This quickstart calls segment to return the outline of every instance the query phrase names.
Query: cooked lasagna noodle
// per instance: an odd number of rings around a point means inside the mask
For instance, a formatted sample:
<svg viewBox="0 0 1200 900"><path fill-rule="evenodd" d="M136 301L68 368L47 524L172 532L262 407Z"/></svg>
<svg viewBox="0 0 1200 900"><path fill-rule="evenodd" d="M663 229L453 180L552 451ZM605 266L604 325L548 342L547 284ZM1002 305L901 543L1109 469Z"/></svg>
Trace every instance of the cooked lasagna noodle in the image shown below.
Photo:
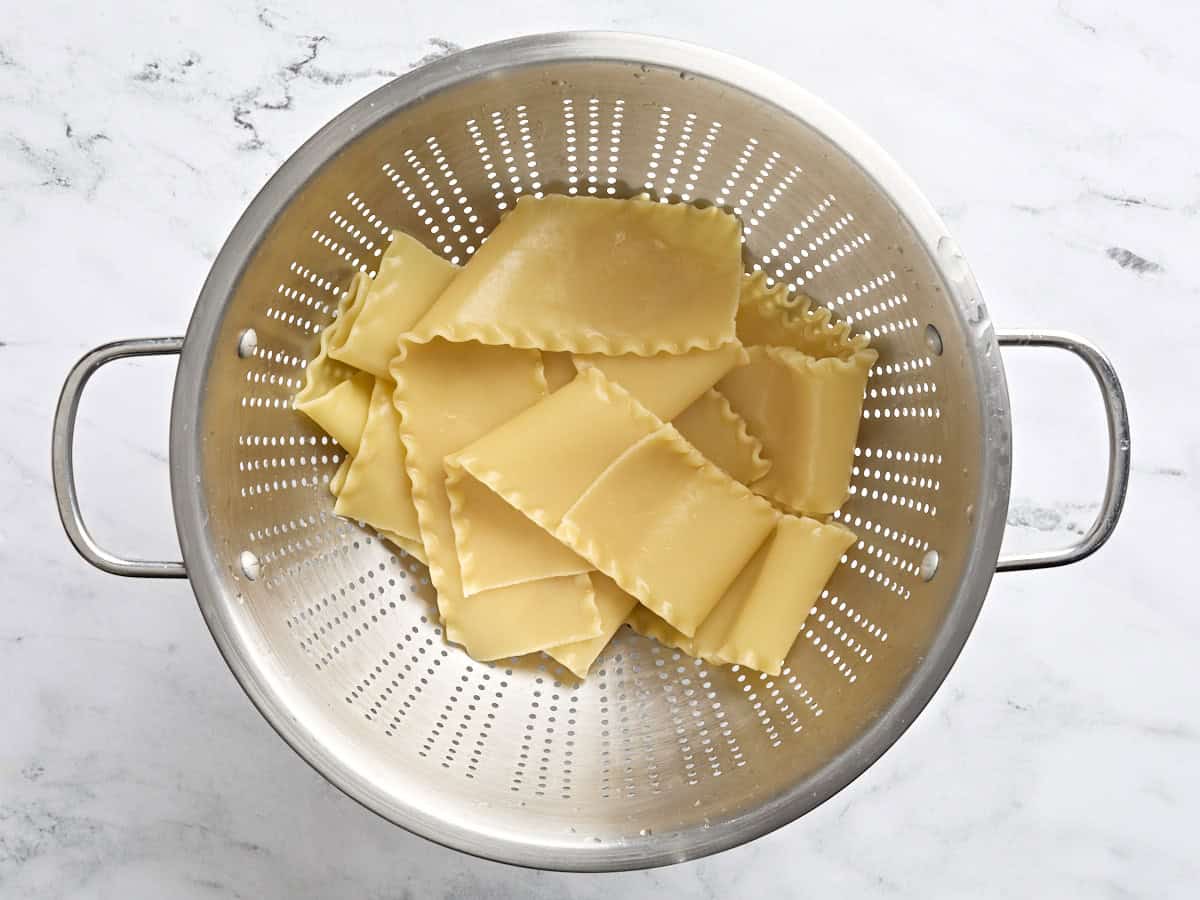
<svg viewBox="0 0 1200 900"><path fill-rule="evenodd" d="M464 595L469 596L491 588L506 586L558 575L582 574L590 571L593 567L549 533L534 524L517 509L461 468L448 466L446 485Z"/></svg>
<svg viewBox="0 0 1200 900"><path fill-rule="evenodd" d="M563 516L556 534L663 619L689 638L772 529L779 515L773 507L707 461L668 424L636 442L612 462Z"/></svg>
<svg viewBox="0 0 1200 900"><path fill-rule="evenodd" d="M797 597L816 598L833 572L843 554L856 540L854 533L838 524L822 524L810 518L783 516L769 539L759 549L756 562L734 596L728 598L735 607L720 617L706 639L718 642L711 657L722 662L745 665L772 675L778 675L788 652L799 633L809 610L794 602Z"/></svg>
<svg viewBox="0 0 1200 900"><path fill-rule="evenodd" d="M430 308L457 272L458 268L427 249L412 237L397 233L380 261L378 273L368 291L361 291L339 317L341 324L330 337L328 351L330 357L380 378L387 378L390 362L396 354L398 337L407 332Z"/></svg>
<svg viewBox="0 0 1200 900"><path fill-rule="evenodd" d="M829 309L815 305L807 295L789 295L784 284L768 287L764 273L758 272L743 279L736 321L736 331L739 341L748 346L789 346L816 358L834 356L845 359L868 346L867 335L852 335L848 323L832 319Z"/></svg>
<svg viewBox="0 0 1200 900"><path fill-rule="evenodd" d="M764 458L762 442L749 432L746 421L734 411L725 397L714 389L709 389L672 421L683 437L706 457L734 478L747 486L764 477L770 469L770 462Z"/></svg>
<svg viewBox="0 0 1200 900"><path fill-rule="evenodd" d="M412 494L412 486L405 467L405 454L399 431L399 417L393 402L394 385L389 380L376 379L365 424L351 463L338 485L335 514L360 521L378 530L402 537L410 541L419 541L420 535Z"/></svg>
<svg viewBox="0 0 1200 900"><path fill-rule="evenodd" d="M576 366L572 354L564 352L548 351L542 351L542 357L543 369L549 391L554 391L570 382L577 375Z"/></svg>
<svg viewBox="0 0 1200 900"><path fill-rule="evenodd" d="M318 354L305 366L305 384L293 399L293 407L306 415L350 453L357 452L359 440L366 422L374 381L371 375L339 362L329 356L329 346L341 340L346 326L346 311L361 301L370 287L370 280L360 273L356 273L340 301L335 318L320 334Z"/></svg>
<svg viewBox="0 0 1200 900"><path fill-rule="evenodd" d="M731 342L713 350L694 350L680 354L659 353L652 356L587 354L574 356L574 365L578 370L597 369L612 381L631 393L646 408L660 418L670 420L683 411L728 372L749 360L741 343Z"/></svg>
<svg viewBox="0 0 1200 900"><path fill-rule="evenodd" d="M463 646L477 659L486 660L523 654L597 636L602 630L591 584L586 574L535 579L479 591L469 596L464 588L452 520L444 459L538 401L547 391L537 351L467 342L455 343L437 339L425 344L402 344L389 369L396 386L393 400L401 415L401 431L421 536L447 637Z"/></svg>
<svg viewBox="0 0 1200 900"><path fill-rule="evenodd" d="M715 664L742 665L778 676L812 607L856 536L838 523L821 521L846 499L867 375L877 354L812 300L742 273L740 226L723 210L651 201L547 196L521 199L461 269L403 233L394 236L373 279L356 274L320 341L295 404L349 452L330 482L336 513L363 523L428 565L446 638L482 661L542 651L575 676L583 679L622 627Z"/></svg>
<svg viewBox="0 0 1200 900"><path fill-rule="evenodd" d="M413 330L416 341L433 338L582 353L653 355L660 352L681 353L691 349L714 349L735 339L734 321L741 271L740 230L736 219L715 207L700 209L686 204L661 204L646 198L622 200L552 196L521 198Z"/></svg>
<svg viewBox="0 0 1200 900"><path fill-rule="evenodd" d="M868 372L876 356L873 350L862 350L845 360L834 357L816 359L790 347L758 346L749 348L750 363L732 371L719 382L718 389L762 443L764 453L771 462L771 468L752 488L794 511L818 515L830 514L841 506L848 493L856 439Z"/></svg>
<svg viewBox="0 0 1200 900"><path fill-rule="evenodd" d="M646 607L639 604L630 612L627 622L634 631L646 637L652 638L665 646L681 650L690 655L695 655L693 639L685 635Z"/></svg>
<svg viewBox="0 0 1200 900"><path fill-rule="evenodd" d="M622 590L615 582L598 572L593 572L591 578L602 631L595 637L547 649L546 653L579 678L585 677L592 664L638 604L636 598Z"/></svg>

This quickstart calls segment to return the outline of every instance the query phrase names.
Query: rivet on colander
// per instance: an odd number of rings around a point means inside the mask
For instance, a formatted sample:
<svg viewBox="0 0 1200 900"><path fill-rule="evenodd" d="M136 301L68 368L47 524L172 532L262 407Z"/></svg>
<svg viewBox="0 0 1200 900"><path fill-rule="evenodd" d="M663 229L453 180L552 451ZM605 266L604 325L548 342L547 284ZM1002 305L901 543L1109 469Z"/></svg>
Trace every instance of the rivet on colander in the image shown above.
<svg viewBox="0 0 1200 900"><path fill-rule="evenodd" d="M243 574L248 580L253 581L259 577L261 570L261 564L257 556L251 551L246 550L241 552L239 559L240 567Z"/></svg>
<svg viewBox="0 0 1200 900"><path fill-rule="evenodd" d="M920 577L927 582L931 581L937 573L940 561L940 557L937 551L931 550L926 553L922 559L919 570Z"/></svg>
<svg viewBox="0 0 1200 900"><path fill-rule="evenodd" d="M237 346L237 353L240 358L247 358L253 356L257 349L258 344L256 331L252 328L248 328L240 333Z"/></svg>

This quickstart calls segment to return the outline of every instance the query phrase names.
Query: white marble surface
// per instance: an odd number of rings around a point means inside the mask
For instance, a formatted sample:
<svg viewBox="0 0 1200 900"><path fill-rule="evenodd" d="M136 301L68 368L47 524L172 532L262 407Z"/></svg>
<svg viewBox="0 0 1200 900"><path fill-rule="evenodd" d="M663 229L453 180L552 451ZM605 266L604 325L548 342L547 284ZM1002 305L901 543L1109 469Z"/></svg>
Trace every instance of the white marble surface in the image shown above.
<svg viewBox="0 0 1200 900"><path fill-rule="evenodd" d="M1009 3L985 15L963 2L738 3L736 16L714 0L463 4L404 3L86 3L6 3L0 18L0 258L5 263L0 368L0 897L160 898L756 896L1195 896L1200 867L1194 834L1200 810L1200 612L1194 596L1200 457L1195 354L1200 338L1200 63L1198 7L1173 0ZM958 234L1000 325L1071 327L1101 342L1123 375L1134 422L1134 473L1125 517L1113 542L1096 558L1065 570L998 577L973 638L940 694L898 745L854 785L808 817L746 848L667 870L604 877L536 873L468 859L392 828L339 794L287 749L242 696L206 632L185 583L131 582L92 571L70 549L55 517L47 466L51 410L64 373L84 349L114 337L180 333L216 250L250 196L306 135L366 91L449 47L571 26L666 33L743 55L792 77L860 122L910 170ZM1027 352L1008 356L1018 446L1010 546L1042 546L1072 538L1094 512L1102 478L1103 430L1095 391L1074 364ZM164 465L171 366L151 360L99 375L82 411L79 448L85 507L104 539L125 550L174 554Z"/></svg>

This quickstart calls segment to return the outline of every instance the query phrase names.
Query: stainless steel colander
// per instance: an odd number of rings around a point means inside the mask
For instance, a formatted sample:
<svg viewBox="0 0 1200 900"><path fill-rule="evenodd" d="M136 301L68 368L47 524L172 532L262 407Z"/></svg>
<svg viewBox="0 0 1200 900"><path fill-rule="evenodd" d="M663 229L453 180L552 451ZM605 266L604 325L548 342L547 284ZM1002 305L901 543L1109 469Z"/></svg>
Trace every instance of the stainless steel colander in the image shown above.
<svg viewBox="0 0 1200 900"><path fill-rule="evenodd" d="M929 203L881 150L841 116L788 82L732 58L666 40L614 34L556 34L519 39L460 53L397 79L340 114L287 161L251 204L224 246L199 297L186 338L127 341L98 348L83 358L67 379L54 425L54 485L67 534L89 562L118 575L189 577L213 636L248 695L285 740L334 784L389 820L448 846L495 859L545 868L603 870L662 865L731 847L803 815L857 777L899 736L943 681L976 618L994 570L1052 566L1080 559L1105 542L1119 515L1129 471L1128 423L1120 386L1106 359L1087 342L1059 334L996 334L968 267ZM481 665L442 639L426 570L363 529L334 517L327 485L342 452L289 407L322 328L355 270L371 272L393 229L405 230L455 262L464 262L517 196L540 191L618 197L639 194L726 206L744 222L746 265L803 290L871 337L881 356L869 382L850 499L840 517L862 537L817 603L781 677L707 665L623 630L581 684L547 659ZM1108 486L1099 517L1082 542L1068 549L997 561L1010 487L1010 416L998 343L1067 348L1088 363L1101 385L1110 433ZM126 561L98 547L80 519L72 469L72 435L79 393L95 368L123 356L180 353L170 428L172 497L185 563Z"/></svg>

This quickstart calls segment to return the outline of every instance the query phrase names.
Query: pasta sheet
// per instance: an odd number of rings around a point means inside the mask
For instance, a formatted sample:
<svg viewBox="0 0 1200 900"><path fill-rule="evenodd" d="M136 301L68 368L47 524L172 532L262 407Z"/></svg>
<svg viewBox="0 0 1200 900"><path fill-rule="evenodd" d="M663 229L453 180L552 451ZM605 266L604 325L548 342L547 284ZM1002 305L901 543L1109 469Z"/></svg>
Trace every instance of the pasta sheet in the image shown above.
<svg viewBox="0 0 1200 900"><path fill-rule="evenodd" d="M542 351L542 358L543 368L549 391L553 392L569 383L575 378L577 371L572 354L564 352Z"/></svg>
<svg viewBox="0 0 1200 900"><path fill-rule="evenodd" d="M764 273L760 272L746 277L743 282L735 326L739 340L747 346L775 346L792 347L816 358L833 357L847 359L867 347L867 335L852 335L848 322L833 320L829 310L816 304L806 295L789 296L787 286L781 283L773 287L767 287Z"/></svg>
<svg viewBox="0 0 1200 900"><path fill-rule="evenodd" d="M396 231L388 248L380 260L378 273L373 281L364 280L369 288L359 292L341 317L344 323L330 339L328 350L330 357L381 378L387 378L390 361L396 355L398 337L408 331L429 309L458 271L457 267L431 251L416 239Z"/></svg>
<svg viewBox="0 0 1200 900"><path fill-rule="evenodd" d="M334 512L338 515L363 522L381 532L388 532L411 541L420 541L420 532L412 496L412 485L405 466L405 453L399 430L399 418L392 401L394 386L390 380L376 379L366 422L353 460L339 486Z"/></svg>
<svg viewBox="0 0 1200 900"><path fill-rule="evenodd" d="M463 645L474 658L484 660L513 656L599 636L602 628L590 580L584 575L548 578L482 591L467 598L462 584L443 459L537 402L546 392L540 357L533 351L436 340L426 344L402 343L389 371L396 384L394 401L401 417L401 432L420 530L447 637Z"/></svg>
<svg viewBox="0 0 1200 900"><path fill-rule="evenodd" d="M734 368L747 363L749 359L743 347L735 341L713 350L694 350L681 354L657 354L653 356L626 355L613 357L596 354L575 356L575 365L579 370L598 369L608 378L632 394L645 408L664 421L672 420Z"/></svg>
<svg viewBox="0 0 1200 900"><path fill-rule="evenodd" d="M582 574L591 571L593 567L549 533L530 520L482 483L459 467L451 465L447 467L446 487L451 504L450 513L461 572L464 595L470 596L482 591L558 575Z"/></svg>
<svg viewBox="0 0 1200 900"><path fill-rule="evenodd" d="M376 528L377 532L382 538L401 549L421 562L427 565L427 560L421 540L407 537L382 529ZM354 460L353 456L347 455L331 478L329 484L329 490L334 497L338 498L342 492L348 474Z"/></svg>
<svg viewBox="0 0 1200 900"><path fill-rule="evenodd" d="M348 325L347 310L361 302L371 283L362 273L356 273L348 289L341 298L335 318L320 332L318 355L305 367L305 384L293 399L293 407L306 415L351 453L355 453L367 418L374 381L372 376L332 359L328 352L330 344L341 341Z"/></svg>
<svg viewBox="0 0 1200 900"><path fill-rule="evenodd" d="M685 441L671 425L665 425L631 446L601 474L563 516L557 532L561 539L663 619L690 638L774 526L779 513L711 463Z"/></svg>
<svg viewBox="0 0 1200 900"><path fill-rule="evenodd" d="M646 637L653 638L665 646L680 650L690 655L695 655L693 638L687 636L658 616L646 607L639 604L629 614L627 622L634 631Z"/></svg>
<svg viewBox="0 0 1200 900"><path fill-rule="evenodd" d="M812 519L784 516L771 537L758 552L754 565L747 567L747 576L722 602L727 608L702 626L703 635L698 634L696 650L717 661L743 665L777 676L807 616L845 552L856 540L854 533L838 524L822 524Z"/></svg>
<svg viewBox="0 0 1200 900"><path fill-rule="evenodd" d="M411 556L427 566L428 562L422 543L418 540L415 541L405 537L390 532L380 531L379 535Z"/></svg>
<svg viewBox="0 0 1200 900"><path fill-rule="evenodd" d="M777 676L809 613L846 550L857 540L853 532L837 524L823 524L809 518L783 516L690 639L644 606L636 607L627 620L634 630L661 643L717 664L739 664Z"/></svg>
<svg viewBox="0 0 1200 900"><path fill-rule="evenodd" d="M848 493L855 446L868 373L877 356L873 349L858 350L847 360L831 357L818 360L790 347L749 347L750 364L731 371L718 385L718 390L728 399L733 410L747 422L750 432L762 441L765 456L771 461L771 471L753 484L753 489L792 510L815 515L827 515L840 507Z"/></svg>
<svg viewBox="0 0 1200 900"><path fill-rule="evenodd" d="M733 411L727 399L717 391L709 389L673 420L673 424L683 437L707 458L739 482L748 485L765 476L770 469L770 463L763 456L762 442L748 432L746 421Z"/></svg>
<svg viewBox="0 0 1200 900"><path fill-rule="evenodd" d="M661 422L637 403L630 394L604 377L598 370L586 370L570 383L447 459L447 467L465 470L547 531L555 533L563 515L614 460L630 446L661 426Z"/></svg>
<svg viewBox="0 0 1200 900"><path fill-rule="evenodd" d="M598 572L592 572L591 578L601 622L601 633L593 638L548 649L547 654L563 665L579 678L585 677L591 666L636 605L636 599L623 590L608 577Z"/></svg>
<svg viewBox="0 0 1200 900"><path fill-rule="evenodd" d="M704 458L670 426L664 424L596 369L585 369L574 381L446 460L448 469L466 471L565 544L672 625L689 637L774 525L778 512Z"/></svg>
<svg viewBox="0 0 1200 900"><path fill-rule="evenodd" d="M651 355L662 352L681 353L691 349L713 349L734 340L734 321L741 278L740 229L737 220L714 206L703 210L684 204L661 204L644 197L625 201L548 195L542 198L522 197L415 327L413 340L424 341L436 337L528 348L586 353Z"/></svg>

